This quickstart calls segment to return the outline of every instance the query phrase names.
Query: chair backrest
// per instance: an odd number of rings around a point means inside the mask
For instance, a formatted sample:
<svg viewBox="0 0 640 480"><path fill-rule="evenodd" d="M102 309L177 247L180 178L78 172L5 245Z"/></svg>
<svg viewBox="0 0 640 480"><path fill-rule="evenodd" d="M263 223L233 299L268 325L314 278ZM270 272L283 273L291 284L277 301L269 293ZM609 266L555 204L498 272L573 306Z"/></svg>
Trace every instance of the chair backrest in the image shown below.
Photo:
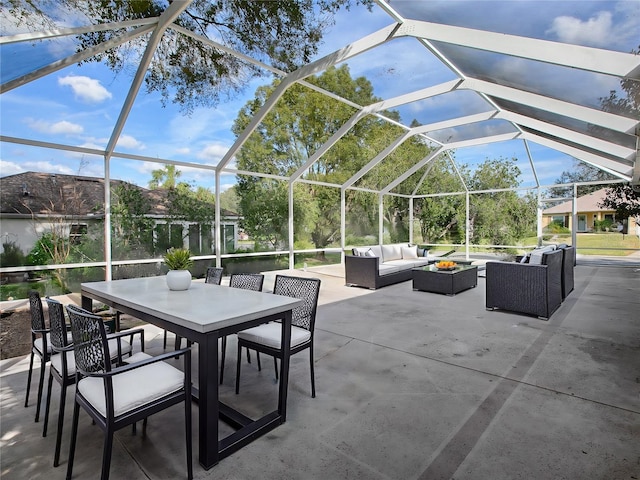
<svg viewBox="0 0 640 480"><path fill-rule="evenodd" d="M260 274L242 273L238 273L230 275L230 279L229 286L231 287L244 289L249 290L257 291L261 291L263 286L264 279L264 275Z"/></svg>
<svg viewBox="0 0 640 480"><path fill-rule="evenodd" d="M68 345L66 324L64 314L64 306L59 302L50 298L45 298L48 305L49 318L50 322L50 339L52 347L55 351L60 351L65 349Z"/></svg>
<svg viewBox="0 0 640 480"><path fill-rule="evenodd" d="M32 332L42 331L46 329L45 325L42 302L39 292L36 290L30 290L28 295L29 299L30 306L31 320L31 326Z"/></svg>
<svg viewBox="0 0 640 480"><path fill-rule="evenodd" d="M219 267L208 267L206 272L205 283L220 285L222 280L223 268Z"/></svg>
<svg viewBox="0 0 640 480"><path fill-rule="evenodd" d="M314 331L315 321L320 285L321 281L316 278L295 277L276 274L273 293L276 294L301 299L305 302L292 310L292 325L304 328L312 332Z"/></svg>
<svg viewBox="0 0 640 480"><path fill-rule="evenodd" d="M66 308L70 319L72 334L74 345L74 353L76 364L76 370L85 375L98 372L107 372L111 370L111 364L105 328L103 321L100 317L93 314L75 305L67 305Z"/></svg>

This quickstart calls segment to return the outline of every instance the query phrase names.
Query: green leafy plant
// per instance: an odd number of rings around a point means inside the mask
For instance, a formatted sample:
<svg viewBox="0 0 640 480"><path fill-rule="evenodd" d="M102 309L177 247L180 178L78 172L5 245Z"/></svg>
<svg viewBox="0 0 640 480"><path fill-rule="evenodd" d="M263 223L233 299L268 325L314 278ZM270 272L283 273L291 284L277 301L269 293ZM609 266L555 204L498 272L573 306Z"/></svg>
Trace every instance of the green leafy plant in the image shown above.
<svg viewBox="0 0 640 480"><path fill-rule="evenodd" d="M189 249L181 248L170 248L163 257L165 263L170 270L187 270L193 266L193 260L191 260L191 253Z"/></svg>

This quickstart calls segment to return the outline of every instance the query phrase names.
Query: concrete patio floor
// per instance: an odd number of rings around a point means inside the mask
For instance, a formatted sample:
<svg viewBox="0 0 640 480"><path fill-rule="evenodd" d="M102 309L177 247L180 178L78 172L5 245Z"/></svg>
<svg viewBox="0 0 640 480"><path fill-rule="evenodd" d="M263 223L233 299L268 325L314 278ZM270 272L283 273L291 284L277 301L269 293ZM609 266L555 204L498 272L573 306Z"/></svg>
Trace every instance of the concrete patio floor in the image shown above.
<svg viewBox="0 0 640 480"><path fill-rule="evenodd" d="M510 313L485 310L484 278L479 278L477 287L452 297L413 291L409 281L374 291L345 287L339 268L289 272L323 279L316 327L315 354L317 397L311 399L307 351L292 357L287 422L205 472L197 460L197 404L194 404L194 476L198 479L459 479L640 479L640 267L630 264L603 266L578 263L574 291L548 321ZM68 393L60 467L52 468L60 387L54 382L48 437L42 438L42 421L34 423L37 376L33 383L30 407L23 408L29 357L0 361L0 393L1 407L0 458L2 479L65 479L73 401L73 386ZM111 470L111 479L186 479L183 417L180 405L150 418L146 434L125 429L116 434ZM271 359L264 357L262 372L243 358L240 395L235 395L235 343L230 336L222 399L250 416L274 409L277 392ZM99 478L103 440L101 432L82 412L73 479ZM146 324L147 353L162 352L162 330Z"/></svg>

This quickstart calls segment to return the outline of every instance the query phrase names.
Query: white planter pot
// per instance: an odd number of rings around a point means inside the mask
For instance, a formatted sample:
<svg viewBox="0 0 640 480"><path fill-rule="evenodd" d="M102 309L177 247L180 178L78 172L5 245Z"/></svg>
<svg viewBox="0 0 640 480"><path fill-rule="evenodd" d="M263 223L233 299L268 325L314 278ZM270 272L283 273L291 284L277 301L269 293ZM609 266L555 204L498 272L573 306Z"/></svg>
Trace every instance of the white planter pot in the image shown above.
<svg viewBox="0 0 640 480"><path fill-rule="evenodd" d="M170 270L166 275L166 279L167 285L170 290L176 291L180 291L189 289L191 282L192 278L190 272L187 270Z"/></svg>

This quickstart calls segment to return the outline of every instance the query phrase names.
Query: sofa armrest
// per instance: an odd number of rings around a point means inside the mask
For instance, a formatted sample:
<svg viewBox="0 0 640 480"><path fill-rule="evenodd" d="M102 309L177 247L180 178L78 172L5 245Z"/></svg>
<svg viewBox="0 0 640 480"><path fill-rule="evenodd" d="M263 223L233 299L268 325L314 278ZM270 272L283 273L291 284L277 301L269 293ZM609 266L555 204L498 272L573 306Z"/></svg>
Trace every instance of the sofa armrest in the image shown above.
<svg viewBox="0 0 640 480"><path fill-rule="evenodd" d="M363 257L359 256L345 255L345 280L346 284L357 285L372 288L376 288L376 280L379 274L379 257Z"/></svg>

